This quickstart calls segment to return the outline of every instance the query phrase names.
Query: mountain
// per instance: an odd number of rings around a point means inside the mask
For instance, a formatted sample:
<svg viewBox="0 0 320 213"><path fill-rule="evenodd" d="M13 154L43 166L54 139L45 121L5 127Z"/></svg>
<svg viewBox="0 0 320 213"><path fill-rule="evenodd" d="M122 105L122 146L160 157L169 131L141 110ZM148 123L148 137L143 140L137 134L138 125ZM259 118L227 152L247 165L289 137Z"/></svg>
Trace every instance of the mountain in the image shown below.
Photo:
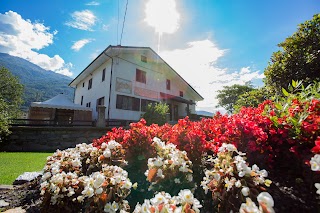
<svg viewBox="0 0 320 213"><path fill-rule="evenodd" d="M214 113L202 110L197 110L196 113L198 115L200 115L212 117Z"/></svg>
<svg viewBox="0 0 320 213"><path fill-rule="evenodd" d="M40 101L44 101L49 99L63 92L70 100L73 100L74 89L67 85L73 80L71 78L51 71L45 70L38 66L24 59L7 54L3 53L0 53L0 67L4 67L8 69L13 75L19 77L20 83L24 85L24 94L23 98L25 102L21 108L23 111L27 111L32 101L33 102Z"/></svg>

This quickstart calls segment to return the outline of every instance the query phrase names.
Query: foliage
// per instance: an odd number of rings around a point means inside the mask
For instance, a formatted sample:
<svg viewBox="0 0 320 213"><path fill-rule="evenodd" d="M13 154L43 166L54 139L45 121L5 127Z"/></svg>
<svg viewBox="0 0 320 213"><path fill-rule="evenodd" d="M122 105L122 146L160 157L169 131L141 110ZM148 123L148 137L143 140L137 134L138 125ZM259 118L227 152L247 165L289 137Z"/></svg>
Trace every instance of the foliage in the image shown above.
<svg viewBox="0 0 320 213"><path fill-rule="evenodd" d="M20 83L24 85L23 99L24 103L22 104L21 109L26 112L30 106L31 102L40 101L44 101L50 99L58 94L63 93L72 101L74 90L68 86L72 79L66 76L56 73L52 71L45 70L34 64L28 61L21 58L12 56L4 53L0 53L0 67L5 67L15 76L19 78Z"/></svg>
<svg viewBox="0 0 320 213"><path fill-rule="evenodd" d="M53 154L51 153L47 153L17 152L0 152L0 184L9 185L11 185L18 176L25 172L41 171L45 162L46 162L46 158L51 155Z"/></svg>
<svg viewBox="0 0 320 213"><path fill-rule="evenodd" d="M234 106L239 98L239 96L247 92L254 90L254 89L250 83L250 82L243 85L235 84L231 86L224 86L222 90L218 90L218 94L216 98L218 99L218 106L223 107L229 112L231 113L234 112Z"/></svg>
<svg viewBox="0 0 320 213"><path fill-rule="evenodd" d="M267 100L270 95L269 94L269 93L265 87L263 87L261 88L252 90L243 94L239 96L238 100L236 102L233 107L235 111L235 112L239 112L242 107L256 107L264 101Z"/></svg>
<svg viewBox="0 0 320 213"><path fill-rule="evenodd" d="M7 134L9 133L8 126L8 119L15 118L19 116L20 112L19 108L23 101L22 100L23 87L19 82L19 80L10 73L11 72L3 67L1 68L0 69L0 110L1 108L0 117L0 135Z"/></svg>
<svg viewBox="0 0 320 213"><path fill-rule="evenodd" d="M315 14L312 19L305 22L299 25L297 31L291 36L285 39L285 41L277 45L283 49L273 53L271 60L264 73L266 77L265 81L266 85L271 91L272 93L276 92L279 96L281 93L281 88L286 88L292 79L303 80L306 86L315 80L320 81L320 56L319 52L320 46L320 14Z"/></svg>
<svg viewBox="0 0 320 213"><path fill-rule="evenodd" d="M151 103L147 105L146 110L142 117L146 120L148 125L150 125L154 123L160 125L164 125L166 122L166 116L169 111L169 106L165 103L163 103L159 102L161 103L151 104Z"/></svg>

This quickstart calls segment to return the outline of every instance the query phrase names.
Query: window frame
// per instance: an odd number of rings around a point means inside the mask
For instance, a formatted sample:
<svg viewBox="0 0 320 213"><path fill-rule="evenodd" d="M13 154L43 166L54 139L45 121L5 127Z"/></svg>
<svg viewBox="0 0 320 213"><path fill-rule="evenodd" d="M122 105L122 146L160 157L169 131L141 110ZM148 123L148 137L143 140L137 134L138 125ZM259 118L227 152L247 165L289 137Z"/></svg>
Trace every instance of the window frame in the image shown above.
<svg viewBox="0 0 320 213"><path fill-rule="evenodd" d="M171 90L171 81L168 79L166 79L166 88L167 90Z"/></svg>
<svg viewBox="0 0 320 213"><path fill-rule="evenodd" d="M105 67L102 71L102 82L105 81L106 68Z"/></svg>
<svg viewBox="0 0 320 213"><path fill-rule="evenodd" d="M141 99L130 96L122 95L117 94L116 101L116 109L126 110L135 111L139 112L140 110L140 100Z"/></svg>
<svg viewBox="0 0 320 213"><path fill-rule="evenodd" d="M142 83L146 84L146 72L142 70L138 69L136 69L136 81Z"/></svg>
<svg viewBox="0 0 320 213"><path fill-rule="evenodd" d="M88 85L88 89L89 91L92 87L92 79L93 78L89 79Z"/></svg>
<svg viewBox="0 0 320 213"><path fill-rule="evenodd" d="M183 91L179 91L179 96L181 97L185 96L184 95Z"/></svg>

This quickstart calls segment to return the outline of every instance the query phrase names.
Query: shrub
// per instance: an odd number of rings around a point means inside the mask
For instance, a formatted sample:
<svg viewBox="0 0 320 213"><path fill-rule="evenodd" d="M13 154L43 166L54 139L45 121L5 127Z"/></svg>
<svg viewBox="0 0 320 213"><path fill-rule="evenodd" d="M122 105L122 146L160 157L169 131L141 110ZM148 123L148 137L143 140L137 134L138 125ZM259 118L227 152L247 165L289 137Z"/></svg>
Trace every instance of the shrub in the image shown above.
<svg viewBox="0 0 320 213"><path fill-rule="evenodd" d="M146 111L143 115L142 117L146 120L148 125L154 124L163 125L167 122L166 116L169 111L169 106L165 103L160 102L160 103L151 104L151 103L147 105Z"/></svg>

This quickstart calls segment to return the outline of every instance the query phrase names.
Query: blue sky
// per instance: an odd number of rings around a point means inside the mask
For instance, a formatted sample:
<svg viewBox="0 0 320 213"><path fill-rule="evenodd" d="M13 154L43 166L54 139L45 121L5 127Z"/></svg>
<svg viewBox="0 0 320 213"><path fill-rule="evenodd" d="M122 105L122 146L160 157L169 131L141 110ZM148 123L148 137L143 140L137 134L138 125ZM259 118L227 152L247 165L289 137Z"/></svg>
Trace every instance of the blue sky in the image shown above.
<svg viewBox="0 0 320 213"><path fill-rule="evenodd" d="M206 99L196 105L198 110L214 111L217 102L215 98L217 91L226 85L231 85L236 83L243 84L250 79L257 88L262 85L263 72L273 52L278 50L277 44L295 32L298 24L310 19L315 14L320 12L320 0L263 0L257 1L247 0L128 0L127 12L121 41L121 45L128 46L148 46L155 50L164 59ZM42 67L74 78L104 49L109 45L116 45L120 43L122 27L127 0L96 0L92 1L56 0L52 1L42 0L0 0L0 51L24 58Z"/></svg>

